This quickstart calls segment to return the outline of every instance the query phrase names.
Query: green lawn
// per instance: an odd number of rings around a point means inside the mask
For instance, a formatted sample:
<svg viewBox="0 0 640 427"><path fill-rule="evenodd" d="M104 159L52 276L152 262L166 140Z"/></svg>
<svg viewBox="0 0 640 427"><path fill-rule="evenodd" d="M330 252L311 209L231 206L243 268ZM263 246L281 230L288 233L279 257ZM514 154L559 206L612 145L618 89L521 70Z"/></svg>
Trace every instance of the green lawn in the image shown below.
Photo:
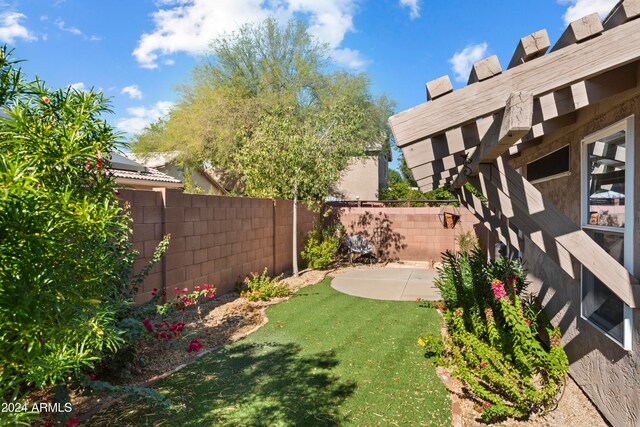
<svg viewBox="0 0 640 427"><path fill-rule="evenodd" d="M118 425L166 425L189 426L218 425L270 426L393 425L450 425L450 402L445 389L417 341L418 336L425 333L439 333L440 320L435 310L423 307L417 302L376 301L348 296L332 289L328 280L301 290L288 301L270 307L267 312L270 323L245 339L209 354L190 366L158 383L156 387L182 407L181 411L169 414L137 403L113 407L108 413L96 417L108 425L116 420Z"/></svg>

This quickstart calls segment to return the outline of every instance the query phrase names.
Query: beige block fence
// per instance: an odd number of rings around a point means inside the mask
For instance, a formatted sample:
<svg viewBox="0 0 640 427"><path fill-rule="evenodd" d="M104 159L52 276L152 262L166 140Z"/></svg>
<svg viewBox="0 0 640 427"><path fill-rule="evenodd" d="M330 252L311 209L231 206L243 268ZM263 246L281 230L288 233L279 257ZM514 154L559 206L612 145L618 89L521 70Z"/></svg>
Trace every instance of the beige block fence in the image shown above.
<svg viewBox="0 0 640 427"><path fill-rule="evenodd" d="M129 206L133 222L131 240L139 255L134 266L134 273L139 272L149 261L164 235L171 234L168 252L153 269L136 296L136 302L141 303L150 300L154 288L173 296L173 287L193 289L196 285L210 284L215 286L220 294L231 291L251 272L259 272L266 268L273 275L292 270L292 222L293 204L289 200L185 194L178 190L157 189L153 191L141 190L121 190L121 200ZM441 217L443 209L438 207L400 208L388 207L332 208L330 220L342 223L348 233L360 233L373 242L378 258L387 260L439 261L442 251L456 249L456 237L462 231L473 230L486 248L491 248L494 242L489 240L489 234L468 210L455 208L461 220L453 230L444 228ZM298 249L302 250L307 235L319 215L309 210L303 205L298 205Z"/></svg>
<svg viewBox="0 0 640 427"><path fill-rule="evenodd" d="M154 191L138 190L121 190L121 199L130 206L133 232L132 236L133 246L140 254L134 266L134 273L138 272L149 262L158 244L167 233L171 235L168 251L160 262L155 266L139 291L135 301L140 303L150 299L153 289L166 290L168 295L173 295L173 287L193 289L195 285L211 284L215 286L220 294L230 291L251 272L261 271L266 267L271 274L278 274L292 269L292 202L279 199L269 199L185 194L177 190L159 189ZM298 209L298 240L300 249L317 215L299 204Z"/></svg>

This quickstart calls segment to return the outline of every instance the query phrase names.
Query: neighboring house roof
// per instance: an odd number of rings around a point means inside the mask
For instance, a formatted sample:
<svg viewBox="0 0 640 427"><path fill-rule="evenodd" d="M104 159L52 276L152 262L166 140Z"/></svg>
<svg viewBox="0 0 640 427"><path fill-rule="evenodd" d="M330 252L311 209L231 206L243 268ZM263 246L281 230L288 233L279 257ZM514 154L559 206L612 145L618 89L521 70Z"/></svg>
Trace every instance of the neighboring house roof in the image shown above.
<svg viewBox="0 0 640 427"><path fill-rule="evenodd" d="M128 158L122 153L112 152L111 170L116 178L116 182L126 186L136 185L151 186L155 183L159 187L178 188L183 186L180 180L163 173L154 168L148 167Z"/></svg>
<svg viewBox="0 0 640 427"><path fill-rule="evenodd" d="M618 3L602 23L595 13L570 24L552 48L546 30L539 31L521 39L507 68L503 71L496 55L474 63L467 87L454 91L448 75L427 83L427 102L391 117L390 124L397 143L422 192L449 184L455 189L461 202L479 217L488 228L515 247L520 243L509 230L513 225L570 275L574 273L559 253L565 251L586 267L630 307L640 306L640 300L633 295L638 283L625 269L536 188L509 165L509 157L543 142L543 137L576 123L578 110L620 96L627 91L638 90L638 64L640 60L640 16L640 1L625 0ZM463 187L469 180L489 202L485 204Z"/></svg>
<svg viewBox="0 0 640 427"><path fill-rule="evenodd" d="M176 163L181 153L180 151L170 151L166 152L158 152L136 153L128 154L128 157L150 168L163 168ZM230 190L223 185L209 165L205 164L204 167L198 168L197 171L213 186L222 194L227 194Z"/></svg>

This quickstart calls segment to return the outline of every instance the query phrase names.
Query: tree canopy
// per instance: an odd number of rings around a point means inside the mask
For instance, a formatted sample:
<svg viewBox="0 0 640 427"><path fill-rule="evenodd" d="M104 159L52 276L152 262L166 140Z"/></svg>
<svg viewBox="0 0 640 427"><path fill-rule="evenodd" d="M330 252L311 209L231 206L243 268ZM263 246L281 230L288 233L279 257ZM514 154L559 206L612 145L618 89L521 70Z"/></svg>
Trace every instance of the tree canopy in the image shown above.
<svg viewBox="0 0 640 427"><path fill-rule="evenodd" d="M242 184L235 189L244 194L254 196L292 198L295 186L301 199L320 200L325 197L352 156L363 155L367 149L387 149L390 136L386 119L392 114L393 104L387 97L376 97L371 94L369 81L364 74L353 74L338 70L331 61L327 46L319 43L310 36L303 21L291 20L283 27L270 18L259 24L242 26L237 32L225 35L211 42L209 53L193 71L191 83L179 88L181 98L168 117L147 128L134 142L133 150L139 152L179 150L185 163L209 162Z"/></svg>

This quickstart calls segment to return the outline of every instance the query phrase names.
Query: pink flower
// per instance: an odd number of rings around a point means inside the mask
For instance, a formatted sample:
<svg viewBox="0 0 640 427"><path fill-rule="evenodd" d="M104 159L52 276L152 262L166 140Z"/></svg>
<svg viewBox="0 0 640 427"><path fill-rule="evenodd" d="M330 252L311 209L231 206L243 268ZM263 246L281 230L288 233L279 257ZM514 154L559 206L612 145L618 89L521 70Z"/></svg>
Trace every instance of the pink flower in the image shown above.
<svg viewBox="0 0 640 427"><path fill-rule="evenodd" d="M89 376L91 380L95 380L96 378L96 376L93 372L89 374Z"/></svg>
<svg viewBox="0 0 640 427"><path fill-rule="evenodd" d="M494 279L491 284L492 290L494 294L495 299L498 300L504 298L508 299L507 296L506 292L504 288L504 284L498 279Z"/></svg>
<svg viewBox="0 0 640 427"><path fill-rule="evenodd" d="M187 289L186 287L182 289L183 294L184 293L187 293L188 291L188 287Z"/></svg>
<svg viewBox="0 0 640 427"><path fill-rule="evenodd" d="M479 364L479 366L482 370L483 369L487 366L487 362L483 361Z"/></svg>
<svg viewBox="0 0 640 427"><path fill-rule="evenodd" d="M485 307L485 317L488 322L493 322L494 320L493 312L491 308L487 307L486 309Z"/></svg>
<svg viewBox="0 0 640 427"><path fill-rule="evenodd" d="M85 168L87 171L91 170L91 166L90 164L86 164Z"/></svg>
<svg viewBox="0 0 640 427"><path fill-rule="evenodd" d="M76 418L72 417L68 420L70 421L66 424L65 423L65 427L75 427L77 425L78 421Z"/></svg>
<svg viewBox="0 0 640 427"><path fill-rule="evenodd" d="M530 327L531 323L531 322L530 320L525 318L525 323L528 324L526 325Z"/></svg>
<svg viewBox="0 0 640 427"><path fill-rule="evenodd" d="M178 292L179 290L179 288L178 287L174 287L174 291Z"/></svg>
<svg viewBox="0 0 640 427"><path fill-rule="evenodd" d="M194 287L195 291L200 291L201 287L197 285L195 286Z"/></svg>
<svg viewBox="0 0 640 427"><path fill-rule="evenodd" d="M419 297L415 299L417 300L415 301L420 302L421 300L421 298Z"/></svg>

